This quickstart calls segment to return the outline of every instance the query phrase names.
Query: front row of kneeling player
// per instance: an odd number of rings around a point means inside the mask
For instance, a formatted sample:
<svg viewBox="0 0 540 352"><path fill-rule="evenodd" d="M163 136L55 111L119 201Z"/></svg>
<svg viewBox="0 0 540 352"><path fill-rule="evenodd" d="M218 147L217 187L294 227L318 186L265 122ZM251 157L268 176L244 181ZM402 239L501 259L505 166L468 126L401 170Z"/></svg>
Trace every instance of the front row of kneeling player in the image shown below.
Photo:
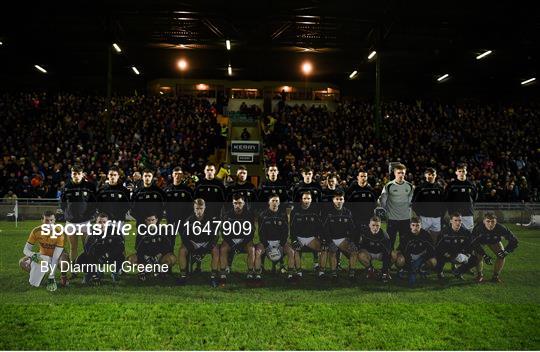
<svg viewBox="0 0 540 352"><path fill-rule="evenodd" d="M389 236L381 227L381 220L376 216L371 218L368 224L354 224L350 210L344 207L344 194L336 192L331 206L324 210L312 206L310 192L302 194L302 204L292 209L289 217L278 196L270 197L267 208L257 216L249 209L241 194L233 197L232 207L223 213L205 204L204 200L196 199L193 204L194 212L184 223L191 224L197 223L202 229L207 224L250 224L241 231L229 231L226 237L222 230L223 242L218 246L218 231L181 231L182 242L176 258L170 235L138 235L136 239L136 252L125 260L123 235L90 236L86 239L84 251L76 260L75 264L92 269L84 271L84 282L99 282L103 274L96 265L109 265L113 282L118 280L126 262L137 267L140 281L145 281L148 275L163 276L171 275L174 264L178 261L180 269L179 284L185 283L188 278L189 259L201 260L207 254L211 254L211 281L213 286L225 283L233 255L240 252L247 253L247 279L258 282L262 280L264 258L275 262L282 261L284 255L288 260L287 280L295 280L302 277L301 256L303 251L319 252L318 276L337 278L338 253L342 253L348 258L349 266L348 278L355 279L357 262L361 263L366 269L366 279L379 277L384 283L391 279L390 268L395 264L400 278L407 278L410 284L415 284L418 276L425 276L432 270L442 279L444 265L449 262L453 265L452 274L461 279L465 273L476 267L477 271L476 282L483 282L483 261L492 265L492 259L484 250L484 246L489 247L496 257L492 281L500 282L499 275L504 265L505 257L517 247L518 239L506 228L498 223L493 213L486 213L483 221L470 232L462 226L460 213L450 214L450 226L443 229L437 243L433 243L430 234L421 228L421 223L416 217L411 220L409 234L400 237L398 249L394 250ZM41 233L41 227L36 227L31 233L24 250L25 257L20 260L21 268L30 272L30 283L37 287L45 275L41 267L41 261L47 261L49 268L48 290L56 289L54 274L56 266L51 264L69 261L63 251L63 235L54 239ZM106 229L108 220L106 214L99 214L95 222ZM54 214L48 212L43 215L43 224L54 225ZM255 223L258 219L260 243L254 244ZM158 224L158 218L153 215L146 218L146 225ZM373 264L375 260L382 262L382 268L377 276ZM61 285L67 285L66 269L62 268ZM39 243L40 253L31 252L34 243ZM508 242L506 249L502 243L503 237Z"/></svg>

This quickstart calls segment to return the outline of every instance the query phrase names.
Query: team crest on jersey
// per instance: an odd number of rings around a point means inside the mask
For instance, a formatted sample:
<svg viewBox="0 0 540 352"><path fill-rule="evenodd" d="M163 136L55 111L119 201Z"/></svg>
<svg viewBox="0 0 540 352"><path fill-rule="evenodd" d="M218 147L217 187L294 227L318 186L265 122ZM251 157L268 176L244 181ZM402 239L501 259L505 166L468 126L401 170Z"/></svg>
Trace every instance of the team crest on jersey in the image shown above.
<svg viewBox="0 0 540 352"><path fill-rule="evenodd" d="M365 198L366 196L366 194L362 194L362 197Z"/></svg>
<svg viewBox="0 0 540 352"><path fill-rule="evenodd" d="M276 223L280 226L282 225L282 221L281 220Z"/></svg>
<svg viewBox="0 0 540 352"><path fill-rule="evenodd" d="M157 198L157 195L154 194L154 198Z"/></svg>
<svg viewBox="0 0 540 352"><path fill-rule="evenodd" d="M435 191L433 190L432 189L431 194L435 194Z"/></svg>
<svg viewBox="0 0 540 352"><path fill-rule="evenodd" d="M318 193L317 190L314 190L313 193L316 194Z"/></svg>
<svg viewBox="0 0 540 352"><path fill-rule="evenodd" d="M87 196L88 193L85 191L83 193L84 196Z"/></svg>
<svg viewBox="0 0 540 352"><path fill-rule="evenodd" d="M150 195L146 195L145 198L145 199L149 199L150 197Z"/></svg>
<svg viewBox="0 0 540 352"><path fill-rule="evenodd" d="M80 193L79 192L75 192L75 195L78 196L79 196Z"/></svg>
<svg viewBox="0 0 540 352"><path fill-rule="evenodd" d="M174 197L178 197L178 193L174 193Z"/></svg>
<svg viewBox="0 0 540 352"><path fill-rule="evenodd" d="M463 189L462 187L461 192L465 192L466 191L464 187Z"/></svg>
<svg viewBox="0 0 540 352"><path fill-rule="evenodd" d="M311 217L311 221L314 221L314 217Z"/></svg>
<svg viewBox="0 0 540 352"><path fill-rule="evenodd" d="M214 192L217 193L219 191L216 189L214 189Z"/></svg>

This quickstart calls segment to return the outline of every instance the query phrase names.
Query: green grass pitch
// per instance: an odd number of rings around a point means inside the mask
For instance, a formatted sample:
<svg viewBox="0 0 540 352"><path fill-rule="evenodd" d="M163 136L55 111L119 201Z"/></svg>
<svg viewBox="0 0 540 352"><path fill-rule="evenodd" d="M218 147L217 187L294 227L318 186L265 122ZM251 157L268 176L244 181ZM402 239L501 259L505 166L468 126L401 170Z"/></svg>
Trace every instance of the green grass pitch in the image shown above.
<svg viewBox="0 0 540 352"><path fill-rule="evenodd" d="M266 276L266 285L260 289L247 287L239 274L233 276L225 288L210 288L207 271L184 287L175 287L172 281L138 283L134 275L125 276L120 284L114 287L107 278L101 287L85 287L77 280L68 288L51 293L43 288L31 288L27 276L17 265L29 232L39 222L25 221L15 228L14 223L0 222L0 281L2 285L0 297L0 349L79 349L236 349L311 349L354 350L379 349L401 350L406 349L464 350L473 349L540 349L540 231L519 229L511 225L521 242L516 252L509 256L502 274L503 284L474 284L470 275L464 282L449 279L439 282L433 275L413 289L396 279L389 284L360 280L352 285L344 278L334 285L328 282L318 283L309 270L304 282L289 287L281 277ZM245 267L242 254L235 259L234 269L243 272ZM132 252L135 240L131 235L127 242L128 253ZM311 268L312 255L305 255L306 268ZM489 280L492 267L485 266L485 274ZM207 258L202 269L208 271Z"/></svg>

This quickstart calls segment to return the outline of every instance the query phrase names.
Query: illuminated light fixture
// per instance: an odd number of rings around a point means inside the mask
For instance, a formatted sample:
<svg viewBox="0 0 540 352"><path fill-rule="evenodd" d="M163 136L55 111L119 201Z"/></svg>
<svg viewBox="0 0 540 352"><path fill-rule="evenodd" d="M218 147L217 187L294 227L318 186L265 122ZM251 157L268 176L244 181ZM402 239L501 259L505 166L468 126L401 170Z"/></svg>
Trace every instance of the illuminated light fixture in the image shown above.
<svg viewBox="0 0 540 352"><path fill-rule="evenodd" d="M159 91L159 94L162 95L164 94L163 91Z"/></svg>
<svg viewBox="0 0 540 352"><path fill-rule="evenodd" d="M230 40L227 39L226 42L226 46L227 50L231 50L231 45Z"/></svg>
<svg viewBox="0 0 540 352"><path fill-rule="evenodd" d="M311 73L313 68L312 64L309 62L304 62L302 66L302 69L303 73L307 75Z"/></svg>
<svg viewBox="0 0 540 352"><path fill-rule="evenodd" d="M354 70L349 76L350 79L354 79L352 78L356 77L357 73L358 73L357 70Z"/></svg>
<svg viewBox="0 0 540 352"><path fill-rule="evenodd" d="M133 72L137 75L141 74L140 73L138 69L134 66L130 67L132 68Z"/></svg>
<svg viewBox="0 0 540 352"><path fill-rule="evenodd" d="M231 76L232 76L232 68L230 64L228 66L228 75Z"/></svg>
<svg viewBox="0 0 540 352"><path fill-rule="evenodd" d="M374 49L368 56L368 60L371 60L377 53Z"/></svg>
<svg viewBox="0 0 540 352"><path fill-rule="evenodd" d="M537 79L534 77L532 78L531 78L521 82L521 85L526 85L535 81Z"/></svg>
<svg viewBox="0 0 540 352"><path fill-rule="evenodd" d="M291 90L292 89L288 86L284 86L283 85L282 90L286 92L290 92Z"/></svg>
<svg viewBox="0 0 540 352"><path fill-rule="evenodd" d="M120 47L115 43L112 44L112 45L116 52L119 53L122 51Z"/></svg>
<svg viewBox="0 0 540 352"><path fill-rule="evenodd" d="M440 82L448 78L449 76L449 74L445 74L437 78L437 81Z"/></svg>
<svg viewBox="0 0 540 352"><path fill-rule="evenodd" d="M4 42L0 41L0 46L4 44L2 43Z"/></svg>
<svg viewBox="0 0 540 352"><path fill-rule="evenodd" d="M207 84L199 83L201 84L197 84L196 87L197 90L209 90L209 86Z"/></svg>
<svg viewBox="0 0 540 352"><path fill-rule="evenodd" d="M47 72L44 68L39 65L34 65L35 68L43 73L47 73Z"/></svg>
<svg viewBox="0 0 540 352"><path fill-rule="evenodd" d="M184 59L180 59L178 62L178 66L181 71L183 71L187 69L188 64L186 60Z"/></svg>
<svg viewBox="0 0 540 352"><path fill-rule="evenodd" d="M479 60L491 54L493 52L490 50L488 50L483 53L477 56L476 57L477 60Z"/></svg>

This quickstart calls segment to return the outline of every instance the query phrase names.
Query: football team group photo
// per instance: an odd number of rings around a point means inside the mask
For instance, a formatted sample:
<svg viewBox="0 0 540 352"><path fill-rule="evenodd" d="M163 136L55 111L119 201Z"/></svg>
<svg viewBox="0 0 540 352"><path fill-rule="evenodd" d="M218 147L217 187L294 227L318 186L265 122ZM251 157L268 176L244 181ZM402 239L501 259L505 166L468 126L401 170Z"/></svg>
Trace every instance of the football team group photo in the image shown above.
<svg viewBox="0 0 540 352"><path fill-rule="evenodd" d="M537 78L540 66L539 12L529 3L401 1L242 0L228 1L119 0L103 1L9 3L0 16L0 350L76 351L81 350L147 351L166 350L239 351L442 350L540 350L540 89Z"/></svg>

